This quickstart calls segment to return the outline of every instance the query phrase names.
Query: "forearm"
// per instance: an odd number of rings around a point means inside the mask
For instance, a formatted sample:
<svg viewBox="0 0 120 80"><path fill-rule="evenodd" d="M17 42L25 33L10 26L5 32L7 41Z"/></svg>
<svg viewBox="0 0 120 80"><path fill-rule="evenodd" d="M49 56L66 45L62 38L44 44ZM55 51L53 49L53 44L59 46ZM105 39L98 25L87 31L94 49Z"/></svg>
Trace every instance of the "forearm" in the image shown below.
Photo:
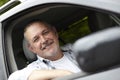
<svg viewBox="0 0 120 80"><path fill-rule="evenodd" d="M28 78L28 80L46 80L53 79L54 78L63 76L72 74L72 72L64 70L34 70L30 75Z"/></svg>

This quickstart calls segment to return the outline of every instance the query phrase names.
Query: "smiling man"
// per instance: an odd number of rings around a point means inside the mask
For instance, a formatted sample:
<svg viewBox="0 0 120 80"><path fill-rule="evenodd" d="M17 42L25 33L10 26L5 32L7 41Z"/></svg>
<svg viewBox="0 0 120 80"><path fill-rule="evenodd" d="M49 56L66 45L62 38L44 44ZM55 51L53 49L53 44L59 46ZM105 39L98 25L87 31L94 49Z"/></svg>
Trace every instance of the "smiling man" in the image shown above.
<svg viewBox="0 0 120 80"><path fill-rule="evenodd" d="M29 49L33 52L42 57L46 59L52 60L53 61L59 59L63 56L61 49L59 47L58 36L56 31L54 27L49 27L51 26L46 23L40 22L34 22L28 25L27 26L25 30L25 31L24 35L29 44Z"/></svg>
<svg viewBox="0 0 120 80"><path fill-rule="evenodd" d="M36 54L38 58L38 59L30 64L25 68L21 70L19 70L13 73L9 78L9 80L49 80L54 78L63 76L73 74L71 73L76 73L81 71L77 65L77 64L74 58L72 51L70 50L63 52L60 47L59 44L58 35L55 28L54 27L50 25L45 22L38 20L34 20L27 24L24 30L24 36L27 42L28 42L28 46L29 50L33 52L33 54Z"/></svg>

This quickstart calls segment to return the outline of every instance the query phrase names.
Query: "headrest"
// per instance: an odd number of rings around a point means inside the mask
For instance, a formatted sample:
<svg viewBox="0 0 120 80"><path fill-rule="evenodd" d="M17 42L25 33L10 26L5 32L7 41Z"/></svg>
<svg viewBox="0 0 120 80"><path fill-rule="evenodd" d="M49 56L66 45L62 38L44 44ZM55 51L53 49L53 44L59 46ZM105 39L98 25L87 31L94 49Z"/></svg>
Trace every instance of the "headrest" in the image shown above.
<svg viewBox="0 0 120 80"><path fill-rule="evenodd" d="M37 59L37 56L29 50L27 46L28 44L26 40L24 38L23 40L23 50L26 57L29 62L32 62Z"/></svg>
<svg viewBox="0 0 120 80"><path fill-rule="evenodd" d="M114 66L120 64L120 27L113 27L115 28L111 28L104 30L100 31L85 37L76 41L73 45L73 50L75 53L77 61L82 70L86 72L95 72L104 70Z"/></svg>

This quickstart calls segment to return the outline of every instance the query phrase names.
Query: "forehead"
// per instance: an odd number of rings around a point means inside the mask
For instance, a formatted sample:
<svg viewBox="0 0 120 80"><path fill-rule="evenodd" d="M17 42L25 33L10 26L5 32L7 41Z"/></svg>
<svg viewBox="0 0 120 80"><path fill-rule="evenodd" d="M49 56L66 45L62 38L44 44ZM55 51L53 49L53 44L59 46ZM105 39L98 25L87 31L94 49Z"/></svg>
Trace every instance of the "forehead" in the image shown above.
<svg viewBox="0 0 120 80"><path fill-rule="evenodd" d="M51 30L51 27L49 25L38 22L35 22L27 26L25 33L26 34L24 34L27 39L30 40L35 36L38 34L40 34L42 31L50 29L48 30Z"/></svg>
<svg viewBox="0 0 120 80"><path fill-rule="evenodd" d="M36 28L41 30L44 29L53 29L50 27L52 26L44 22L34 22L30 24L26 27L26 32L30 31L31 30L36 29Z"/></svg>

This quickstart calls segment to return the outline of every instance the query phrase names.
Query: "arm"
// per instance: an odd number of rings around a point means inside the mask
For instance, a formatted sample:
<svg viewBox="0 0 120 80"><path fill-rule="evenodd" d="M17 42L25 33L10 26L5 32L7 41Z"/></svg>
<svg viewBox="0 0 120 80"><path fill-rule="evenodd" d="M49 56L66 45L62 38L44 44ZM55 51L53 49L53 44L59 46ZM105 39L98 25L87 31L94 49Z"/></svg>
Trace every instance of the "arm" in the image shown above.
<svg viewBox="0 0 120 80"><path fill-rule="evenodd" d="M28 80L46 80L53 79L54 78L63 76L72 74L72 72L65 70L34 70L30 75L28 78Z"/></svg>

